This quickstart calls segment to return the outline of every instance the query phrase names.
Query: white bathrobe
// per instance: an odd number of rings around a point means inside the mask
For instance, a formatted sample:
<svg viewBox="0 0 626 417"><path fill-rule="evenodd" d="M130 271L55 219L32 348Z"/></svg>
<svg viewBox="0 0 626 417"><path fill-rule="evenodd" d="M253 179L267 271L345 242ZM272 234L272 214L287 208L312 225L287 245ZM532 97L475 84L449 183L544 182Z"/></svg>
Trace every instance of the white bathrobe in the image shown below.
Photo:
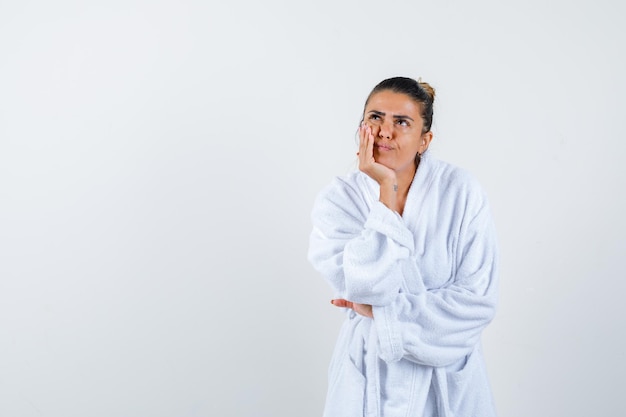
<svg viewBox="0 0 626 417"><path fill-rule="evenodd" d="M330 363L325 417L426 417L430 416L481 417L496 416L480 346L480 334L494 316L497 299L497 251L496 236L487 200L479 184L467 172L435 159L428 150L423 156L409 191L402 217L379 202L379 186L373 179L358 171L335 180L319 194L312 213L313 229L310 239L309 260L331 285L337 297L373 306L373 319L363 317L349 310Z"/></svg>

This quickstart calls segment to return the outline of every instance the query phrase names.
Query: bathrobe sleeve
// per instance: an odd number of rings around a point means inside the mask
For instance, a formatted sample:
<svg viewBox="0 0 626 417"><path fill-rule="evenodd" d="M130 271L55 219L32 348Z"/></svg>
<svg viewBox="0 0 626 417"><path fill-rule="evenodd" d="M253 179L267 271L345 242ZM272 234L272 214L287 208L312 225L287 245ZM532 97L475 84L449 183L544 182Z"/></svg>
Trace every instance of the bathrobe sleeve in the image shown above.
<svg viewBox="0 0 626 417"><path fill-rule="evenodd" d="M373 306L373 312L379 341L380 355L383 360L391 362L404 358L425 365L438 367L453 364L470 354L479 341L481 332L494 316L497 299L497 270L498 256L495 231L487 201L481 190L474 187L472 194L455 209L462 218L459 229L455 255L456 261L455 274L449 282L440 288L432 289L425 288L418 264L414 262L403 262L406 273L415 285L410 291L397 293L393 302L385 306Z"/></svg>
<svg viewBox="0 0 626 417"><path fill-rule="evenodd" d="M400 216L378 201L368 202L360 189L342 179L337 179L318 195L312 214L313 230L311 234L308 257L313 266L326 278L338 296L354 302L376 306L385 306L395 300L403 282L402 260L407 260L414 249L414 242L412 234L406 227Z"/></svg>

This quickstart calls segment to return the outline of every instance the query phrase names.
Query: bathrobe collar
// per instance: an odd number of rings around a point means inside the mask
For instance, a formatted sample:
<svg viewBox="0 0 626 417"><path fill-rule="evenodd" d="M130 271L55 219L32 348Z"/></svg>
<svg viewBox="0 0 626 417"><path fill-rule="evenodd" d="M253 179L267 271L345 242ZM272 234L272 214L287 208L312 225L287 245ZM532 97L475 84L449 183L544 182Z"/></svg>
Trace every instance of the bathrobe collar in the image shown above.
<svg viewBox="0 0 626 417"><path fill-rule="evenodd" d="M421 213L419 208L423 206L424 200L428 194L428 190L436 176L435 174L439 171L436 161L431 151L428 150L422 154L419 165L409 189L405 206L402 217L408 227L412 229L419 223ZM365 174L362 174L366 179L370 196L373 201L378 201L380 197L380 186L375 180Z"/></svg>

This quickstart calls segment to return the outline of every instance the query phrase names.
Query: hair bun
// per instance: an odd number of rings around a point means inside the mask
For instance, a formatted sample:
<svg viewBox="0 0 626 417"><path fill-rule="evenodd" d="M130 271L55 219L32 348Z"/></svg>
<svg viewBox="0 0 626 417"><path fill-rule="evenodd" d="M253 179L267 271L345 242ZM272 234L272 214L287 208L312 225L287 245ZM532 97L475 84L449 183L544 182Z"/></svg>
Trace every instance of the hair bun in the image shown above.
<svg viewBox="0 0 626 417"><path fill-rule="evenodd" d="M427 93L431 100L432 101L434 101L435 97L435 89L426 82L423 82L420 77L417 81L420 87Z"/></svg>

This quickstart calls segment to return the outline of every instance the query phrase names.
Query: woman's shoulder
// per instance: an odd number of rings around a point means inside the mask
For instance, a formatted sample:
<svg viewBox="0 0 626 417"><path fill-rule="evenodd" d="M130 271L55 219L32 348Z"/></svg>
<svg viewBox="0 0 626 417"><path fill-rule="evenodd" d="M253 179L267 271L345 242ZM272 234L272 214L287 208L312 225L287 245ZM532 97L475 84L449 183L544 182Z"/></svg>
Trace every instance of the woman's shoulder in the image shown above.
<svg viewBox="0 0 626 417"><path fill-rule="evenodd" d="M431 164L436 172L436 179L440 184L450 188L475 193L484 193L481 185L477 178L468 170L451 163L437 159L431 156Z"/></svg>
<svg viewBox="0 0 626 417"><path fill-rule="evenodd" d="M475 175L474 175L467 169L445 161L437 160L433 158L430 162L431 172L433 176L430 191L435 193L441 202L447 202L457 207L464 207L468 210L473 211L479 210L488 205L488 199L484 189Z"/></svg>
<svg viewBox="0 0 626 417"><path fill-rule="evenodd" d="M371 198L371 186L369 178L363 173L359 171L354 171L344 175L335 177L317 194L315 205L317 207L326 207L333 206L344 210L354 208L365 208L369 206L368 202Z"/></svg>
<svg viewBox="0 0 626 417"><path fill-rule="evenodd" d="M343 175L336 176L320 191L319 195L362 195L369 192L371 186L369 177L361 171L356 170Z"/></svg>

